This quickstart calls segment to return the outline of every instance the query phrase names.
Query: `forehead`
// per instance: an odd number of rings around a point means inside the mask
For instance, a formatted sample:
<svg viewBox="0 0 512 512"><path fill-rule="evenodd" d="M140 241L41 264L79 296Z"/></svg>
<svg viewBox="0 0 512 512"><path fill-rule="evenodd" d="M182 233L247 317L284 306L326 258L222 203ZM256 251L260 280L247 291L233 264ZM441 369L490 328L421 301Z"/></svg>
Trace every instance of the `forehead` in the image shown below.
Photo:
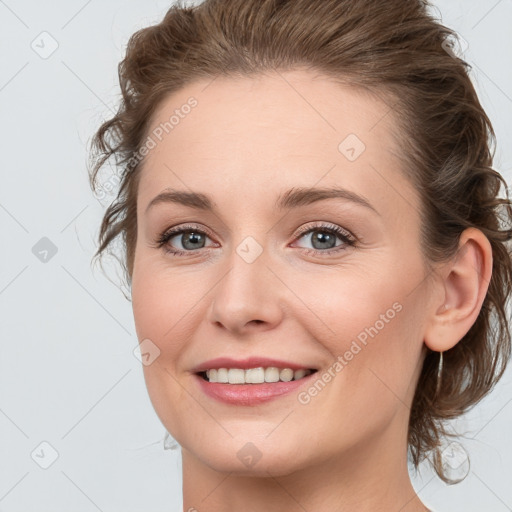
<svg viewBox="0 0 512 512"><path fill-rule="evenodd" d="M139 186L139 197L146 203L157 193L166 188L172 187L228 196L230 190L286 189L291 186L340 185L359 190L373 189L374 196L382 195L384 182L390 180L398 187L408 188L407 195L415 194L400 172L401 161L396 157L399 153L393 134L396 129L390 105L364 89L341 85L324 76L305 71L271 72L253 77L222 77L194 82L166 98L155 112L148 131L155 144L146 157Z"/></svg>

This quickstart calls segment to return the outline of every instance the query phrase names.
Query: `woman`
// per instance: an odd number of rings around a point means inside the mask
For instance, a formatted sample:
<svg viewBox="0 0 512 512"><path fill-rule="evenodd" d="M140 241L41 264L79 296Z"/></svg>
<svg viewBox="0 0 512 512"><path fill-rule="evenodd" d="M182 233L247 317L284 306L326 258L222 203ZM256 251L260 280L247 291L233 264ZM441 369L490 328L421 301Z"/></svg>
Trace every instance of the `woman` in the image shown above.
<svg viewBox="0 0 512 512"><path fill-rule="evenodd" d="M133 34L119 69L123 100L116 115L102 125L95 136L91 183L94 189L99 169L113 156L122 173L120 192L102 220L98 256L121 236L145 378L154 409L183 452L183 510L209 511L428 511L412 488L407 467L408 451L415 466L429 455L440 477L451 482L445 450L447 434L443 420L457 417L487 394L502 375L510 356L511 337L505 307L512 288L511 234L512 202L499 196L504 180L492 167L493 130L467 74L467 65L457 57L448 39L454 35L430 16L427 3L419 0L207 0L194 7L172 6L161 23Z"/></svg>

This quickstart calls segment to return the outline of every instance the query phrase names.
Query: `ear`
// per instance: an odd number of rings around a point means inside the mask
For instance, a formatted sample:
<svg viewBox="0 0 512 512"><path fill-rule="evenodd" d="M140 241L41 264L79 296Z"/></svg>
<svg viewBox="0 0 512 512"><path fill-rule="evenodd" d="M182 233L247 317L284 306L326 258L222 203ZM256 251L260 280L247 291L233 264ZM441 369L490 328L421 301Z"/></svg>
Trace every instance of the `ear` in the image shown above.
<svg viewBox="0 0 512 512"><path fill-rule="evenodd" d="M424 337L424 342L431 350L439 352L448 350L457 344L469 330L476 320L486 295L492 274L492 248L488 239L481 231L475 228L467 228L460 236L458 250L453 258L443 267L439 274L440 280L436 286L440 286L441 290L437 296L441 298L433 307L433 312L428 321Z"/></svg>

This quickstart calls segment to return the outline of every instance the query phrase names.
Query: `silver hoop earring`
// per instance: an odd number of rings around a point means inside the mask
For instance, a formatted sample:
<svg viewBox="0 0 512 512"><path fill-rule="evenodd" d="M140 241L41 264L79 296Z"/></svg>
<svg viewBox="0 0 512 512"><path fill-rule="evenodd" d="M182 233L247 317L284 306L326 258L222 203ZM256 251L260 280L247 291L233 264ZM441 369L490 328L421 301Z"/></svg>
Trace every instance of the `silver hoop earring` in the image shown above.
<svg viewBox="0 0 512 512"><path fill-rule="evenodd" d="M436 392L436 396L438 395L441 387L442 378L443 362L443 353L442 351L440 352L437 376Z"/></svg>

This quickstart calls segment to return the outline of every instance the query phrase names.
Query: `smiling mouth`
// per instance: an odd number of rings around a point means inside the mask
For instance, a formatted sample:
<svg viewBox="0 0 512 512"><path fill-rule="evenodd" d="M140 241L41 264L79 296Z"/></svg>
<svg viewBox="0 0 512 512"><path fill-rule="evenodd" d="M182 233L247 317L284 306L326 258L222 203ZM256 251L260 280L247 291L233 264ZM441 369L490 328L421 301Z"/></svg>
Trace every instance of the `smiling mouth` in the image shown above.
<svg viewBox="0 0 512 512"><path fill-rule="evenodd" d="M315 369L304 369L294 370L290 368L264 367L259 367L250 369L224 368L212 369L196 373L206 381L211 383L234 384L258 384L282 382L287 382L299 380L318 371Z"/></svg>

